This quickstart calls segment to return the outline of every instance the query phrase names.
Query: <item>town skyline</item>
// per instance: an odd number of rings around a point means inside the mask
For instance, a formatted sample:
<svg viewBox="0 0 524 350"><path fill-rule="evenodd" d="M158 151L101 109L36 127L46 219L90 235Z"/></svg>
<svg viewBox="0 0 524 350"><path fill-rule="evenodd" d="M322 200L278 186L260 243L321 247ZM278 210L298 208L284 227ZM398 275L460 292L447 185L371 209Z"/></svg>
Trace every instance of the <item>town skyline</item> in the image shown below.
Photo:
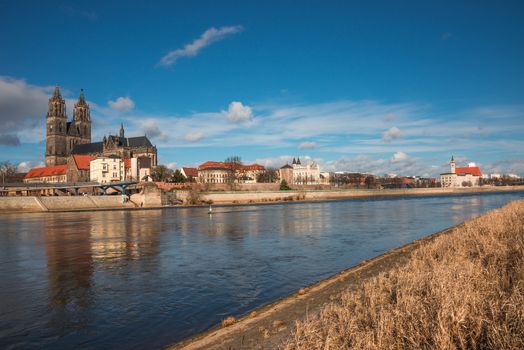
<svg viewBox="0 0 524 350"><path fill-rule="evenodd" d="M329 8L316 3L300 10L300 19L290 16L296 9L289 4L257 4L257 15L247 6L230 11L234 4L197 3L218 10L200 13L196 5L174 4L154 8L143 4L124 9L114 5L57 3L21 8L5 1L0 6L0 28L6 35L5 53L0 59L0 116L6 128L0 133L0 153L21 168L39 166L45 149L45 113L55 85L60 85L70 118L80 89L84 88L93 121L93 141L100 141L109 131L116 135L122 122L129 136L147 135L158 148L159 163L172 167L193 166L209 160L222 160L231 155L240 155L245 161L278 168L296 156L317 161L323 170L436 176L447 168L452 154L460 165L475 161L487 173L514 173L524 176L524 72L519 62L524 61L524 52L519 43L524 33L518 14L523 5L509 2L505 8L483 4L413 5L419 17L413 19L411 10L399 11L395 5L383 3L378 10L370 6L334 2ZM114 16L125 16L120 28L112 28ZM364 13L368 21L357 20ZM33 46L30 36L38 37Z"/></svg>

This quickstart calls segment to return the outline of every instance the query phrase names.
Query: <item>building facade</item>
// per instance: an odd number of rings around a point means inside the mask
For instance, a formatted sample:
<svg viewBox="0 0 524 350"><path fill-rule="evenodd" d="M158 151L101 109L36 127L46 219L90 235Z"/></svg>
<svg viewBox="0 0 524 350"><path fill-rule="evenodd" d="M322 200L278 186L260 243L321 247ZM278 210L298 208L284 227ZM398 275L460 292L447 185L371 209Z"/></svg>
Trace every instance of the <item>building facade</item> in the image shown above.
<svg viewBox="0 0 524 350"><path fill-rule="evenodd" d="M83 91L82 89L78 101L73 108L73 121L68 121L65 102L60 93L58 86L56 86L53 95L49 100L48 105L48 111L46 115L46 143L45 162L47 166L61 165L67 163L67 159L75 145L80 144L86 144L91 142L91 123L89 107L85 100Z"/></svg>
<svg viewBox="0 0 524 350"><path fill-rule="evenodd" d="M309 162L308 164L304 165L301 163L300 158L295 159L297 160L293 159L292 165L293 169L293 184L299 184L303 185L308 184L320 184L320 169L319 165L315 162Z"/></svg>
<svg viewBox="0 0 524 350"><path fill-rule="evenodd" d="M262 165L256 164L245 165L233 163L219 162L208 161L202 164L198 167L198 174L197 181L200 183L221 184L232 183L256 183L259 175L265 171L265 169Z"/></svg>
<svg viewBox="0 0 524 350"><path fill-rule="evenodd" d="M281 181L285 180L288 185L293 184L293 167L291 166L292 165L286 164L279 169L279 175L280 181Z"/></svg>
<svg viewBox="0 0 524 350"><path fill-rule="evenodd" d="M90 178L92 182L105 183L120 182L125 180L125 164L124 160L118 157L114 156L110 157L98 157L90 161Z"/></svg>
<svg viewBox="0 0 524 350"><path fill-rule="evenodd" d="M482 174L480 168L473 163L469 163L467 167L456 167L456 163L452 155L450 163L450 172L440 174L441 180L441 187L450 188L471 187L475 187L480 185L480 181Z"/></svg>
<svg viewBox="0 0 524 350"><path fill-rule="evenodd" d="M123 125L122 124L118 135L105 136L101 142L91 142L91 122L89 106L86 101L83 90L81 90L79 98L74 107L72 121L68 121L65 102L57 85L48 103L48 111L46 115L46 143L45 160L46 166L67 165L68 169L66 181L71 182L89 181L89 173L88 165L92 158L114 156L124 159L130 159L135 158L137 163L134 171L129 174L130 179L138 179L151 173L150 169L157 166L157 149L146 136L132 137L126 137Z"/></svg>
<svg viewBox="0 0 524 350"><path fill-rule="evenodd" d="M93 143L77 144L71 151L73 155L90 155L98 157L118 156L123 159L137 158L138 159L149 158L151 163L150 167L157 167L157 149L146 136L132 137L126 137L123 125L122 124L118 135L114 135L104 136L102 141Z"/></svg>
<svg viewBox="0 0 524 350"><path fill-rule="evenodd" d="M39 168L33 168L25 175L24 179L24 183L59 183L67 181L67 165L63 164L61 165L57 165Z"/></svg>

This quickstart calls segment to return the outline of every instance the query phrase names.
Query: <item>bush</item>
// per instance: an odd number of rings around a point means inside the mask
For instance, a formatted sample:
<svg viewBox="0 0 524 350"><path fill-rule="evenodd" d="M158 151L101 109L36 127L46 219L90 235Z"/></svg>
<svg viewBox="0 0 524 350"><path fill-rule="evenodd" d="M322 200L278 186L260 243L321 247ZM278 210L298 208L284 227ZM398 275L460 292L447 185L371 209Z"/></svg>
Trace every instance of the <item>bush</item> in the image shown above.
<svg viewBox="0 0 524 350"><path fill-rule="evenodd" d="M282 180L280 184L280 190L283 191L287 191L292 189L288 186L288 185L286 181L287 180Z"/></svg>

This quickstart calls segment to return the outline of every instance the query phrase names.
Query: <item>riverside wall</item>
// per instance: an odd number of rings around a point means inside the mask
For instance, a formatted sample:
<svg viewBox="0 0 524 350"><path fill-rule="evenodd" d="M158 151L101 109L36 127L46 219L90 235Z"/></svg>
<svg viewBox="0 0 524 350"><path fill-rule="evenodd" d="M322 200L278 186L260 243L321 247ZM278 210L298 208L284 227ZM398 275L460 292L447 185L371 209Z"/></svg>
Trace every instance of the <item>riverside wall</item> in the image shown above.
<svg viewBox="0 0 524 350"><path fill-rule="evenodd" d="M29 196L27 197L0 197L0 212L38 212L55 211L78 210L112 209L125 208L132 208L137 206L132 203L122 203L122 196L71 196L41 197Z"/></svg>
<svg viewBox="0 0 524 350"><path fill-rule="evenodd" d="M331 200L351 198L436 195L488 193L515 191L524 191L524 186L465 188L456 189L442 188L363 190L299 191L268 191L200 192L188 190L177 190L173 192L163 192L153 185L149 188L145 188L141 193L133 194L128 202L122 203L121 195L107 196L69 196L47 197L0 197L0 212L35 212L81 210L117 209L134 208L155 208L177 204L189 205L210 203L217 204L242 204L274 202Z"/></svg>
<svg viewBox="0 0 524 350"><path fill-rule="evenodd" d="M203 192L199 194L198 199L202 202L207 202L215 204L239 204L269 202L308 200L327 200L351 198L377 197L400 196L440 195L455 194L490 193L513 191L524 191L524 186L508 186L506 187L455 188L457 189L443 188L427 188L405 189L358 190L357 189L347 190L315 191L272 191L258 192L254 191L244 192L240 191L234 192ZM191 195L190 191L179 190L177 193L177 198L184 203L189 203Z"/></svg>

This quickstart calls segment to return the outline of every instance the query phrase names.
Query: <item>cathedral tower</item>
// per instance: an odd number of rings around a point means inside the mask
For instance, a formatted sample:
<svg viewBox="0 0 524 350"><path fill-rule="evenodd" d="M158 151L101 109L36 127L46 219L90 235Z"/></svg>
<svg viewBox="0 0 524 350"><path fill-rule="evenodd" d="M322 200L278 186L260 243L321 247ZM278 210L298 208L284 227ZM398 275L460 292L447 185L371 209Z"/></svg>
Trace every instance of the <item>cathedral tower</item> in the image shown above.
<svg viewBox="0 0 524 350"><path fill-rule="evenodd" d="M51 166L55 165L66 164L67 160L67 119L65 102L60 93L58 86L55 86L54 92L48 103L48 111L46 117L46 166Z"/></svg>
<svg viewBox="0 0 524 350"><path fill-rule="evenodd" d="M81 89L79 100L75 103L72 122L68 124L67 139L67 153L70 155L75 145L80 144L91 143L91 123L89 106L85 100L83 89Z"/></svg>

